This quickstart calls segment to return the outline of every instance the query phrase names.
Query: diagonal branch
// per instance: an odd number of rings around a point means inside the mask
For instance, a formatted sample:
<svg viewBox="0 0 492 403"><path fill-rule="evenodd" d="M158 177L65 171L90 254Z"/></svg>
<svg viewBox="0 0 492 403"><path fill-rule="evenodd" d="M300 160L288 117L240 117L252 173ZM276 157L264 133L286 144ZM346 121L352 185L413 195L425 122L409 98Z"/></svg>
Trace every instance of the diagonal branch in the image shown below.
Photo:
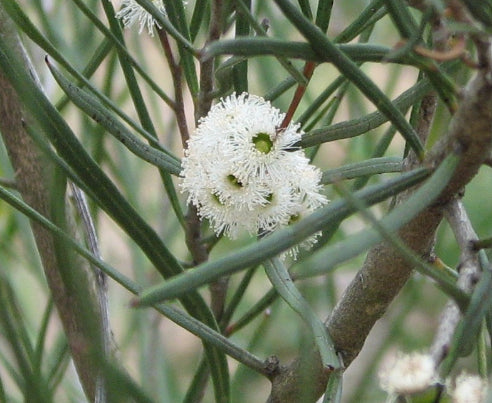
<svg viewBox="0 0 492 403"><path fill-rule="evenodd" d="M480 265L477 251L473 250L472 243L478 239L469 219L461 200L457 199L452 201L447 207L445 211L446 218L452 228L461 251L460 259L458 285L461 289L470 292L480 277ZM446 357L450 347L454 333L462 314L454 301L449 301L443 311L434 340L430 349L430 353L437 366Z"/></svg>
<svg viewBox="0 0 492 403"><path fill-rule="evenodd" d="M90 401L94 401L99 374L93 354L95 350L101 351L102 338L100 332L101 314L97 309L91 283L90 270L87 263L70 255L69 267L65 265L67 256L60 253L62 246L53 237L51 233L35 222L31 222L32 228L47 280L70 346L73 360L85 392ZM53 176L53 167L40 154L36 145L26 132L24 123L35 124L34 119L24 109L20 98L4 74L0 70L0 130L12 165L16 173L16 185L24 200L31 206L46 217L52 219L55 211L50 187ZM22 61L25 68L33 79L37 81L37 76L27 56L13 23L0 4L0 34L11 50ZM88 313L90 317L89 322L95 326L88 330ZM79 297L81 292L85 295L82 301ZM66 221L71 222L68 216Z"/></svg>
<svg viewBox="0 0 492 403"><path fill-rule="evenodd" d="M417 216L398 233L401 239L414 251L425 258L431 255L435 232L442 219L446 204L460 193L465 185L469 183L490 155L492 140L492 73L489 42L479 38L475 38L480 65L477 75L473 78L464 92L458 109L451 122L447 133L433 148L422 163L427 166L438 166L449 153L458 153L461 157L460 162L451 180L436 202ZM383 242L370 250L362 267L346 290L325 324L346 367L356 358L374 324L384 313L412 273L413 268L390 244ZM293 363L281 369L272 382L272 391L268 402L294 402L301 388L299 380L306 379L300 372L300 360L296 359ZM317 390L317 396L321 395L330 375L323 372L321 362L317 354L312 355L308 370L316 377L312 384ZM411 191L397 197L396 203L400 203L408 198Z"/></svg>

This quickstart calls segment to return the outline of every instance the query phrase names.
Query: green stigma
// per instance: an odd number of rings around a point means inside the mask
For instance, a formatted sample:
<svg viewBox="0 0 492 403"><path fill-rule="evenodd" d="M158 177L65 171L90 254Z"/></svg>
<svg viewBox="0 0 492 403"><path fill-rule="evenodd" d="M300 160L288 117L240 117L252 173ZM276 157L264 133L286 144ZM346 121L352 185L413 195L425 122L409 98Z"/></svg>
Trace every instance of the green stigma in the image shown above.
<svg viewBox="0 0 492 403"><path fill-rule="evenodd" d="M234 175L230 174L227 177L227 179L231 184L233 187L238 188L242 188L243 186L243 185Z"/></svg>
<svg viewBox="0 0 492 403"><path fill-rule="evenodd" d="M220 200L219 196L215 193L211 193L213 199L220 205L224 205L224 203Z"/></svg>
<svg viewBox="0 0 492 403"><path fill-rule="evenodd" d="M299 214L295 214L291 216L290 217L288 225L289 223L289 225L294 223L298 221L299 221L300 217L300 215Z"/></svg>
<svg viewBox="0 0 492 403"><path fill-rule="evenodd" d="M268 194L265 198L265 200L269 203L271 203L272 202L274 197L273 193Z"/></svg>
<svg viewBox="0 0 492 403"><path fill-rule="evenodd" d="M270 137L267 133L258 133L258 134L254 136L252 140L257 150L265 154L269 153L273 147L273 143Z"/></svg>

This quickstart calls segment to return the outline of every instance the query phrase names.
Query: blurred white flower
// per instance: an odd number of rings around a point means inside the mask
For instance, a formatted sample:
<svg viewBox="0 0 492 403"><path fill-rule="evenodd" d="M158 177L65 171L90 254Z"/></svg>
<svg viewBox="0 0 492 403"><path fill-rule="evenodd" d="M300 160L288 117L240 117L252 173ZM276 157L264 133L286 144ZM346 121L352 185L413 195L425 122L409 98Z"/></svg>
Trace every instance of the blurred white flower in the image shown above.
<svg viewBox="0 0 492 403"><path fill-rule="evenodd" d="M392 367L387 370L380 373L380 383L382 388L390 394L411 394L423 391L437 381L437 376L433 359L428 355L420 353L413 353L411 354L399 354Z"/></svg>
<svg viewBox="0 0 492 403"><path fill-rule="evenodd" d="M264 234L285 226L301 216L306 215L327 202L320 185L321 171L309 163L302 150L293 148L302 136L298 124L290 124L287 128L279 130L285 115L261 97L244 93L238 96L232 94L212 107L208 115L201 119L195 133L190 137L182 164L182 177L181 190L189 193L188 202L196 206L201 217L208 219L217 234L223 233L232 238L237 237L241 228L252 234ZM308 248L317 241L315 236L300 245Z"/></svg>
<svg viewBox="0 0 492 403"><path fill-rule="evenodd" d="M452 392L452 399L453 403L480 403L484 402L487 395L487 389L488 385L486 380L478 376L474 375L470 375L466 373L462 373L456 378L454 390Z"/></svg>
<svg viewBox="0 0 492 403"><path fill-rule="evenodd" d="M123 0L120 9L116 14L116 18L121 19L126 29L137 23L139 24L139 34L143 32L144 28L146 27L150 36L154 36L154 25L161 28L153 16L134 0ZM164 8L163 0L151 0L152 2L160 12L166 15L165 6Z"/></svg>

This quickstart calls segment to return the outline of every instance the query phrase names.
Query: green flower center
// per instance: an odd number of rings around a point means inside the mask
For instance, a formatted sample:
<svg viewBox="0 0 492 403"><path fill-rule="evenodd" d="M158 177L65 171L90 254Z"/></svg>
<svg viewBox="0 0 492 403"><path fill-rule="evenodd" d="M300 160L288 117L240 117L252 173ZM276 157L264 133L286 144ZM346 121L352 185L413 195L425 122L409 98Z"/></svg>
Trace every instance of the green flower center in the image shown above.
<svg viewBox="0 0 492 403"><path fill-rule="evenodd" d="M242 188L243 186L243 185L233 174L229 174L227 177L227 179L233 187L238 188Z"/></svg>
<svg viewBox="0 0 492 403"><path fill-rule="evenodd" d="M254 145L257 150L265 154L269 153L273 147L273 143L270 137L267 133L258 133L258 134L254 136L252 140Z"/></svg>
<svg viewBox="0 0 492 403"><path fill-rule="evenodd" d="M295 214L291 216L290 217L288 225L289 223L289 225L294 223L300 220L300 216L299 214Z"/></svg>
<svg viewBox="0 0 492 403"><path fill-rule="evenodd" d="M211 194L213 199L217 202L217 204L221 205L225 205L224 204L220 199L218 195L216 193L212 192Z"/></svg>

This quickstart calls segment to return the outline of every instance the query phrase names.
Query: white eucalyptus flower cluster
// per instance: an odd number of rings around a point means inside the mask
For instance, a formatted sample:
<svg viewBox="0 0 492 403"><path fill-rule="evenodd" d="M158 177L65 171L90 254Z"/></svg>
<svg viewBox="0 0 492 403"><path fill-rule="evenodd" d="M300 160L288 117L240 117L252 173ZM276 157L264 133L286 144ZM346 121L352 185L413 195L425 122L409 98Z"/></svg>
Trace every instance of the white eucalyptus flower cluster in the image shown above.
<svg viewBox="0 0 492 403"><path fill-rule="evenodd" d="M189 140L182 164L182 190L189 193L188 202L193 204L201 217L209 220L215 232L235 239L242 229L252 234L264 234L286 226L325 204L328 200L321 193L319 169L311 165L302 150L292 147L302 138L298 124L290 124L284 129L279 129L285 116L261 97L245 93L238 95L232 94L212 107L207 116L201 119L197 129ZM316 237L311 237L300 246L307 248L316 242ZM295 257L297 248L289 252Z"/></svg>
<svg viewBox="0 0 492 403"><path fill-rule="evenodd" d="M137 23L139 25L139 29L138 33L141 34L146 26L149 36L154 36L154 25L161 29L161 27L150 13L148 12L134 0L123 0L121 4L121 9L116 14L116 18L121 19L125 28L129 28ZM166 11L162 0L152 0L152 2L160 12L166 15Z"/></svg>
<svg viewBox="0 0 492 403"><path fill-rule="evenodd" d="M436 382L438 378L435 368L434 361L430 355L415 352L410 354L399 354L390 369L379 374L381 386L384 390L391 394L400 394L405 395L420 392L426 389Z"/></svg>
<svg viewBox="0 0 492 403"><path fill-rule="evenodd" d="M436 370L435 363L431 355L415 352L408 354L399 354L391 367L379 373L381 387L392 396L403 395L410 395L422 392L436 384L439 380L439 376ZM488 388L488 381L476 375L470 375L466 373L462 373L456 377L454 383L449 379L445 382L450 396L453 403L484 403L487 396Z"/></svg>
<svg viewBox="0 0 492 403"><path fill-rule="evenodd" d="M486 401L488 389L488 382L484 379L476 375L467 374L466 371L458 375L455 381L455 386L451 393L453 403L483 403Z"/></svg>

